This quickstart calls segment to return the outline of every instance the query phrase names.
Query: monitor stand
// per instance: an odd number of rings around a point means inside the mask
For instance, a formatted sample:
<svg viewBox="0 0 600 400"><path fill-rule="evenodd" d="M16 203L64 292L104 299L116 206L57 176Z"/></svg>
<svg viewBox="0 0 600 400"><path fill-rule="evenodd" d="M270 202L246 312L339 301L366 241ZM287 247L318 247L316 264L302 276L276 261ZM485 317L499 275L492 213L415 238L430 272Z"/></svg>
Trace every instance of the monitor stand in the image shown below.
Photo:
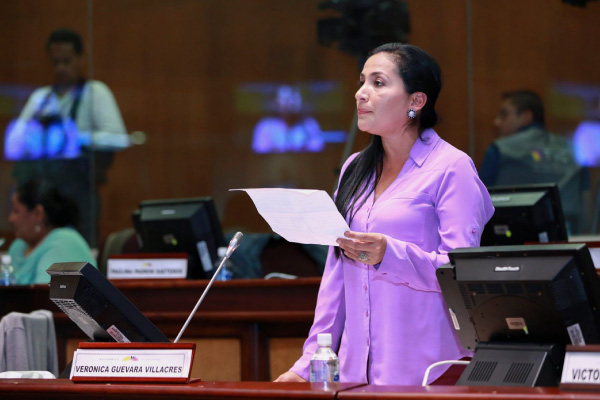
<svg viewBox="0 0 600 400"><path fill-rule="evenodd" d="M559 386L564 356L564 346L553 344L544 344L526 343L522 344L502 343L495 343L478 343L475 349L475 355L458 380L457 385L466 386L525 386L529 387L540 386Z"/></svg>

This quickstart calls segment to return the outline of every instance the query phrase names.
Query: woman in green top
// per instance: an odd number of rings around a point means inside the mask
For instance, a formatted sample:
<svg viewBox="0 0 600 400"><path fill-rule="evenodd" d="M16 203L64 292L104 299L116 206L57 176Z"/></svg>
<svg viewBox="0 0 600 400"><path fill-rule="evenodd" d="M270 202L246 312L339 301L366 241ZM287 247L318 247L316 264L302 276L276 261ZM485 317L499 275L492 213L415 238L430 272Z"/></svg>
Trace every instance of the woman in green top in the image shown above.
<svg viewBox="0 0 600 400"><path fill-rule="evenodd" d="M46 273L46 269L56 262L88 262L96 266L96 262L92 256L90 248L83 237L73 227L77 222L78 212L76 203L72 200L61 195L56 188L47 182L34 180L19 186L12 197L12 209L8 219L9 223L14 227L16 237L9 249L15 273L15 283L21 285L45 283L49 282L50 276Z"/></svg>

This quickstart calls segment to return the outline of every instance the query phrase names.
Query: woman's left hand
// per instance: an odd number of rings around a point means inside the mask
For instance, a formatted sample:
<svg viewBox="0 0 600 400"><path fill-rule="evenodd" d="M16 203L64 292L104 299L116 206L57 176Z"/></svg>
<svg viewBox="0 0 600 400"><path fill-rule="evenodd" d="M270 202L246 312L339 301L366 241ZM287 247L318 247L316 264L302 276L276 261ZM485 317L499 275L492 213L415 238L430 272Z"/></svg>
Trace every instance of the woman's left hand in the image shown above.
<svg viewBox="0 0 600 400"><path fill-rule="evenodd" d="M376 233L363 233L351 231L344 232L345 238L338 238L337 241L345 256L366 264L373 265L380 263L382 261L387 245L387 241L384 235Z"/></svg>

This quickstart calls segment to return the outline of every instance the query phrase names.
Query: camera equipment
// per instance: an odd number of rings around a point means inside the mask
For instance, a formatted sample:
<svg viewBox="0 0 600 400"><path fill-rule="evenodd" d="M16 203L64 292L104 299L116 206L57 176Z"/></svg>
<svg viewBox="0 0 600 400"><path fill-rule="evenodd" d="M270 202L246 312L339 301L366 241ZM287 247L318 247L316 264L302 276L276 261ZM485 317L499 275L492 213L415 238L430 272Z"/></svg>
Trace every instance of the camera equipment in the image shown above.
<svg viewBox="0 0 600 400"><path fill-rule="evenodd" d="M409 16L407 4L402 0L384 0L380 1L364 0L330 0L319 3L319 9L331 9L341 13L340 17L332 18L323 18L318 21L318 36L319 44L329 46L336 41L340 50L359 57L359 61L366 59L367 52L382 44L392 42L407 42L407 36L409 32Z"/></svg>

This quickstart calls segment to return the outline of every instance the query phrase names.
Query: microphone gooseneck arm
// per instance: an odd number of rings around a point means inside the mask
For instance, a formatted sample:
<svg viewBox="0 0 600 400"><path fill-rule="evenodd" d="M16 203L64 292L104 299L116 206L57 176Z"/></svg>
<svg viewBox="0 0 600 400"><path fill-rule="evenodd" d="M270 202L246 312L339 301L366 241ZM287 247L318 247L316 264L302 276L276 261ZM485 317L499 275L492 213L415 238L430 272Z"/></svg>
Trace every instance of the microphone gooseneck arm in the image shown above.
<svg viewBox="0 0 600 400"><path fill-rule="evenodd" d="M188 317L184 325L174 341L174 343L177 343L183 334L190 322L193 316L196 312L219 273L223 266L225 262L238 247L243 236L242 232L237 232L229 243L227 251L220 264L202 294L196 305Z"/></svg>

